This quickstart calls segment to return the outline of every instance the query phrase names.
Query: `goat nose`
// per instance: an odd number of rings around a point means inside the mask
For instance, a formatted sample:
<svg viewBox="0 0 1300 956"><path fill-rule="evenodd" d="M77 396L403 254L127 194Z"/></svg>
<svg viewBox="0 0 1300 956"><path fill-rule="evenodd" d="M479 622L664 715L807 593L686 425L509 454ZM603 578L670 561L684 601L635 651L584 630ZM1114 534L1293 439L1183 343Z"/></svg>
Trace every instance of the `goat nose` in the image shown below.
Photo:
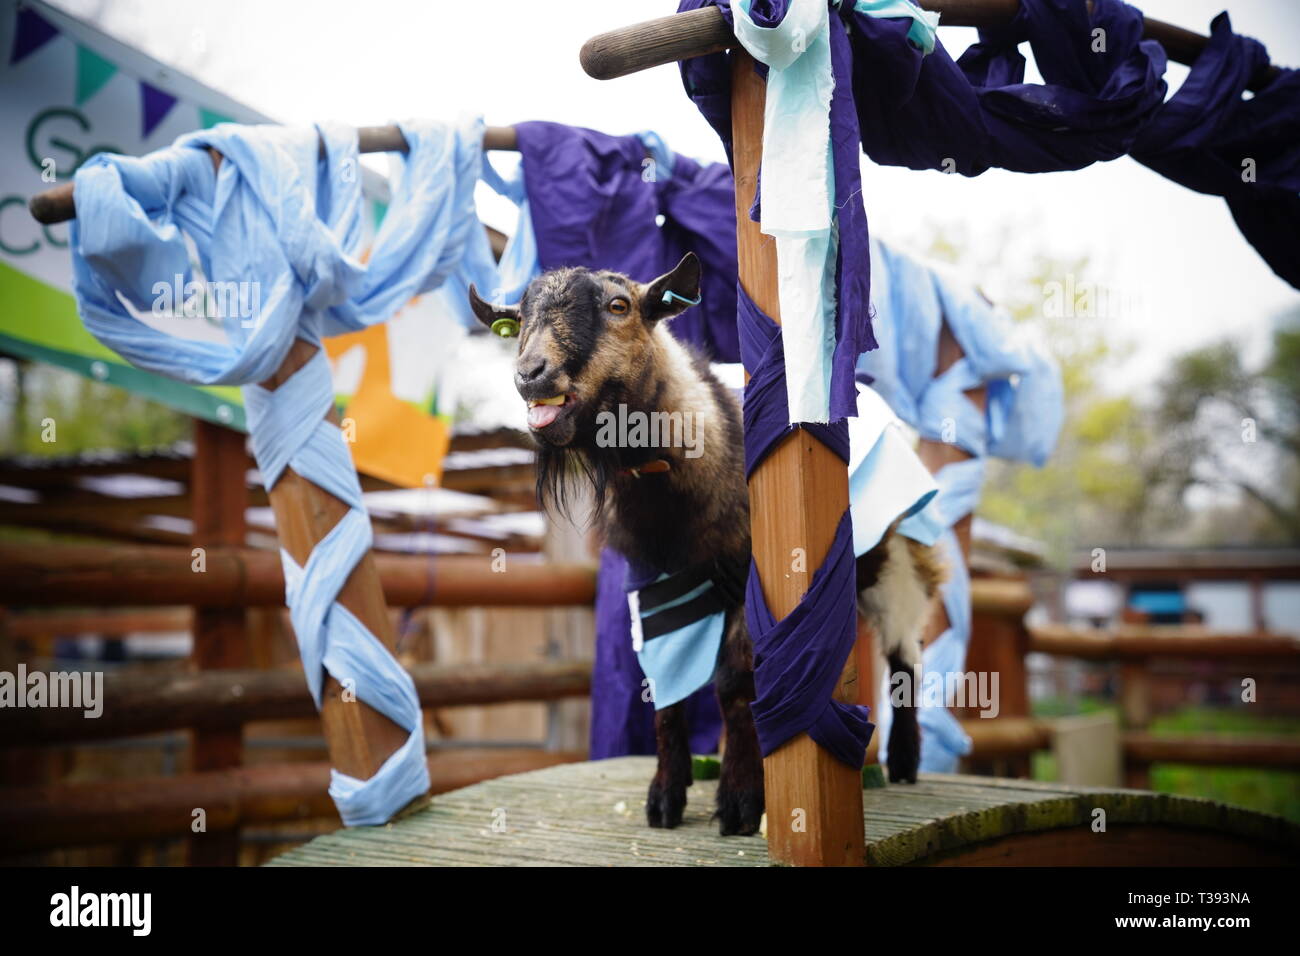
<svg viewBox="0 0 1300 956"><path fill-rule="evenodd" d="M542 358L520 367L519 372L519 377L521 381L526 383L535 381L543 376L546 372L549 364L545 358Z"/></svg>

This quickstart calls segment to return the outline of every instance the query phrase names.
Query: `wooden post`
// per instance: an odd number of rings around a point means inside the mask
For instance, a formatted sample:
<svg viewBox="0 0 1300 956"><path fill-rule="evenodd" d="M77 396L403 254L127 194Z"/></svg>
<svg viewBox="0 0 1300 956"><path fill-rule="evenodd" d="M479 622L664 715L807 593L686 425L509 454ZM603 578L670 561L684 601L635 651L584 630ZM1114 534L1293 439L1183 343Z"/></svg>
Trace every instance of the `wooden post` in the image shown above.
<svg viewBox="0 0 1300 956"><path fill-rule="evenodd" d="M848 506L847 467L836 455L803 429L795 429L756 470L749 482L753 552L767 605L778 620L794 609L830 548L840 518ZM764 760L768 845L772 860L798 865L860 866L865 864L864 820L860 769L845 766L803 734L787 743ZM775 243L748 216L761 163L765 88L750 56L738 48L733 50L732 100L739 278L745 290L759 308L780 323ZM855 655L850 654L836 697L854 703L857 697ZM804 549L806 572L792 571L794 549Z"/></svg>
<svg viewBox="0 0 1300 956"><path fill-rule="evenodd" d="M1151 717L1150 684L1148 677L1149 659L1141 657L1123 660L1119 666L1121 723L1126 734L1145 731L1149 725ZM1124 770L1125 786L1136 789L1148 789L1150 785L1150 761L1126 755Z"/></svg>
<svg viewBox="0 0 1300 956"><path fill-rule="evenodd" d="M194 434L194 456L191 463L192 543L195 549L226 546L242 547L245 543L246 476L249 464L243 434L222 426L196 419ZM198 669L236 669L248 666L247 651L246 609L239 606L193 608L193 662ZM192 769L196 772L224 770L240 766L242 759L242 728L195 730L192 737ZM189 839L189 861L191 865L234 865L238 864L239 829L221 829L195 833Z"/></svg>

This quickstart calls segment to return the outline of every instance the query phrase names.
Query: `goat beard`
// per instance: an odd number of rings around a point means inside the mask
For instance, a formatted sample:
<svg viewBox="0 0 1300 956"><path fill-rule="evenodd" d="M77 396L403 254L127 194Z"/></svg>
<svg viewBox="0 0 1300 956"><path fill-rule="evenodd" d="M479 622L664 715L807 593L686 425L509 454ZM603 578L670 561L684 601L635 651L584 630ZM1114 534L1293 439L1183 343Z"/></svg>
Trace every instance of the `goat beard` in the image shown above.
<svg viewBox="0 0 1300 956"><path fill-rule="evenodd" d="M538 500L547 514L557 514L571 521L574 519L573 508L587 501L585 492L590 491L594 517L603 514L610 484L613 478L622 468L617 447L603 448L593 444L559 446L539 443L536 455L536 491Z"/></svg>

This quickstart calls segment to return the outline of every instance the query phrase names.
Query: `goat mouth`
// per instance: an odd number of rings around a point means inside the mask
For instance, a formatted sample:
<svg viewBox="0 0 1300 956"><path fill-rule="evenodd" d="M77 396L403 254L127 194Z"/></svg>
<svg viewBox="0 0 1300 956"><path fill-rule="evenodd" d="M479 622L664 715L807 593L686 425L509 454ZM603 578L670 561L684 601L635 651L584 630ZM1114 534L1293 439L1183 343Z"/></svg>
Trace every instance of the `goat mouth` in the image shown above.
<svg viewBox="0 0 1300 956"><path fill-rule="evenodd" d="M561 394L549 398L532 400L528 402L528 423L531 430L540 431L550 426L574 405L576 397L571 394Z"/></svg>

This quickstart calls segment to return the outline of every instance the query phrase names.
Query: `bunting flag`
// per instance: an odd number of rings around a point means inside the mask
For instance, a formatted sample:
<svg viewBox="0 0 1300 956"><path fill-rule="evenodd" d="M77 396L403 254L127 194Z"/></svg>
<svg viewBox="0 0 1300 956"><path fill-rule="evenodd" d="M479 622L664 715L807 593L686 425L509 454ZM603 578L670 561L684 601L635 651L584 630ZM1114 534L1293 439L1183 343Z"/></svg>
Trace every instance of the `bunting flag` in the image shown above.
<svg viewBox="0 0 1300 956"><path fill-rule="evenodd" d="M117 66L89 48L78 44L77 49L76 86L75 104L81 106L104 86L117 71Z"/></svg>
<svg viewBox="0 0 1300 956"><path fill-rule="evenodd" d="M142 126L141 138L148 138L176 104L177 98L145 82L141 82Z"/></svg>
<svg viewBox="0 0 1300 956"><path fill-rule="evenodd" d="M58 35L58 29L30 7L20 7L17 12L14 34L14 41L9 61L10 65L16 65Z"/></svg>
<svg viewBox="0 0 1300 956"><path fill-rule="evenodd" d="M221 113L200 106L198 111L200 127L204 129L210 128L221 123L232 122L237 122L234 119Z"/></svg>

